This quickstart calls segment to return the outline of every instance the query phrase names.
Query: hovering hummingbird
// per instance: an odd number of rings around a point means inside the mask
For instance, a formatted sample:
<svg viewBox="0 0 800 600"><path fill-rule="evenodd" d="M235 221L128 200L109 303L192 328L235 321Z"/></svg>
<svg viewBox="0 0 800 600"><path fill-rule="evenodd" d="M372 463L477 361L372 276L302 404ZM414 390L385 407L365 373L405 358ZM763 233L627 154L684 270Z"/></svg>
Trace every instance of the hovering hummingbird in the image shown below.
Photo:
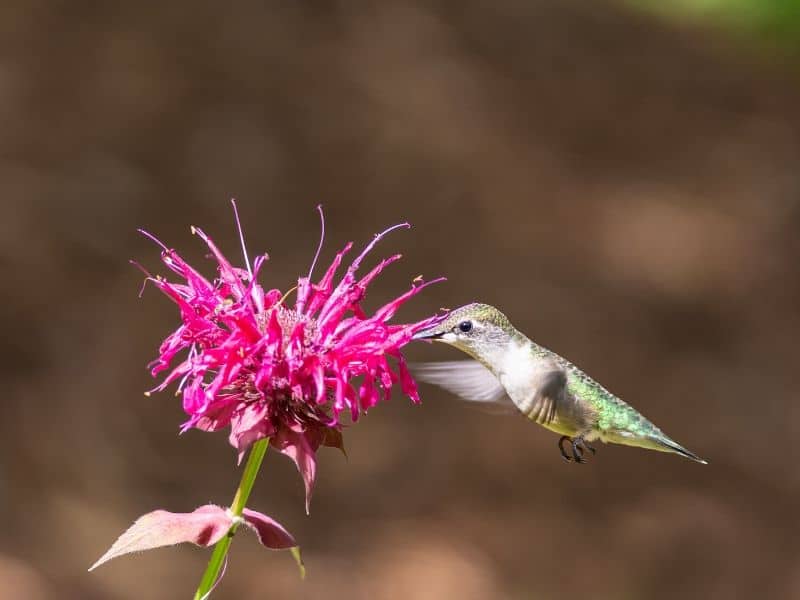
<svg viewBox="0 0 800 600"><path fill-rule="evenodd" d="M703 464L704 460L675 442L637 411L596 382L574 365L555 353L533 342L514 327L503 313L491 305L473 303L454 310L438 325L417 333L412 339L438 341L455 347L476 359L458 361L420 364L412 367L416 377L422 381L438 385L468 401L512 405L532 421L561 435L558 444L562 457L569 462L583 463L586 449L594 454L596 449L588 444L595 440L678 454Z"/></svg>

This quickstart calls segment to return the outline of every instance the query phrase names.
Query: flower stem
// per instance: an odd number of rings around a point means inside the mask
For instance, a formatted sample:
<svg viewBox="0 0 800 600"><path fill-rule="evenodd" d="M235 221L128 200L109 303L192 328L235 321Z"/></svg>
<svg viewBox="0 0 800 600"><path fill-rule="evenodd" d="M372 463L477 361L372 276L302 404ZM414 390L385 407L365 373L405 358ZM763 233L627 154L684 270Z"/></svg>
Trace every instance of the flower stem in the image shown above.
<svg viewBox="0 0 800 600"><path fill-rule="evenodd" d="M227 535L220 540L215 546L206 569L194 596L194 600L206 600L219 578L224 565L227 554L234 535L239 525L238 517L241 516L252 489L269 444L269 438L265 438L252 445L242 476L230 509L231 513L236 520L231 527Z"/></svg>

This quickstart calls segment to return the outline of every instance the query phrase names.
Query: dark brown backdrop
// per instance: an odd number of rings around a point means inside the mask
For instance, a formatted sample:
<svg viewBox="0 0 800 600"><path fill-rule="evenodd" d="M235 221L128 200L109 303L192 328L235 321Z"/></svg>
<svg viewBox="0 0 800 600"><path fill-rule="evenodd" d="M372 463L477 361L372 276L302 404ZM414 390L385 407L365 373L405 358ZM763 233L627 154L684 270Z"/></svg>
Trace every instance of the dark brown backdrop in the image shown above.
<svg viewBox="0 0 800 600"><path fill-rule="evenodd" d="M157 250L134 231L143 226L202 262L202 248L187 226L202 225L233 256L238 249L227 199L238 197L252 251L270 250L265 280L284 289L308 266L319 236L315 205L323 202L328 218L327 259L347 239L363 241L388 224L410 219L415 229L394 235L381 249L405 253L367 299L375 307L419 273L450 277L405 310L407 320L476 299L497 304L530 336L575 361L711 463L706 468L672 456L604 446L589 466L562 463L553 436L518 418L489 417L426 387L422 407L396 396L345 434L351 460L323 450L311 517L303 515L301 481L287 460L271 453L251 504L285 522L303 544L309 575L301 584L287 554L261 552L252 539L238 539L218 598L511 598L786 598L800 596L797 353L800 243L800 95L794 74L702 30L677 30L603 2L498 2L340 3L250 2L235 8L166 1L159 7L98 8L87 2L3 2L0 6L0 236L3 411L0 462L0 597L34 599L185 598L193 591L208 553L184 546L115 561L90 575L84 571L137 515L157 507L183 511L207 502L228 503L239 474L224 435L175 434L183 415L172 395L141 396L152 384L144 366L176 319L175 308L153 290L136 299L141 277L127 259L157 267ZM411 359L456 358L445 347L409 347Z"/></svg>

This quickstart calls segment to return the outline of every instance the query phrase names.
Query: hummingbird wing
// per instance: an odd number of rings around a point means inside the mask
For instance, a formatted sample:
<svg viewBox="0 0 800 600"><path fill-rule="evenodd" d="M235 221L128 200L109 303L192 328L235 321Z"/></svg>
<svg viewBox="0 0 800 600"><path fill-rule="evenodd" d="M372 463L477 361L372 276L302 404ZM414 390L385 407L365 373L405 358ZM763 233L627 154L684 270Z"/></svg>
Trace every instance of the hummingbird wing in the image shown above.
<svg viewBox="0 0 800 600"><path fill-rule="evenodd" d="M501 375L501 382L519 410L531 420L550 429L555 421L571 420L574 402L572 402L567 389L568 375L562 366L552 356L537 354L532 345L519 345L511 347Z"/></svg>
<svg viewBox="0 0 800 600"><path fill-rule="evenodd" d="M515 411L515 406L506 393L505 389L493 373L476 360L463 360L461 361L451 361L424 363L416 363L409 365L412 374L421 381L439 386L467 401L471 402L508 407L510 412Z"/></svg>
<svg viewBox="0 0 800 600"><path fill-rule="evenodd" d="M568 379L565 371L556 365L552 365L536 375L534 385L535 393L525 407L519 407L527 417L535 422L545 426L550 425L559 413L565 413L568 405L567 383Z"/></svg>

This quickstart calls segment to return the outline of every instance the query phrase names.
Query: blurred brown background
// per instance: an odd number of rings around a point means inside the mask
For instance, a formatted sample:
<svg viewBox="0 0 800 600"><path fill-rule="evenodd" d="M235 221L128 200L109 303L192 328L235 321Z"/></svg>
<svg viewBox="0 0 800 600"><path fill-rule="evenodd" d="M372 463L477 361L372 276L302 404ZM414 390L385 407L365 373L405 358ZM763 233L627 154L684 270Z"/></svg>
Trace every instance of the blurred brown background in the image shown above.
<svg viewBox="0 0 800 600"><path fill-rule="evenodd" d="M367 304L375 307L420 273L450 277L403 310L404 320L478 299L499 305L528 334L577 363L710 463L707 467L658 453L603 445L588 466L566 465L557 454L557 437L518 418L486 416L429 387L419 407L398 396L346 432L349 462L332 450L321 450L320 473L310 517L303 513L301 480L288 460L271 452L250 504L282 521L303 544L309 578L301 583L288 554L263 552L248 535L237 538L226 577L214 598L622 599L800 597L797 348L800 296L800 93L794 57L768 52L708 24L669 21L627 5L605 2L503 0L495 2L342 3L252 2L236 6L183 2L101 8L89 2L2 2L0 8L0 235L3 407L0 465L0 597L31 599L190 598L209 552L184 546L116 560L89 575L85 570L136 516L158 507L179 511L229 501L239 476L226 436L191 432L179 438L180 403L169 394L141 396L153 383L144 367L176 320L175 307L151 288L138 300L141 277L128 258L159 270L157 249L134 231L142 226L210 268L189 224L203 226L232 257L239 254L228 198L238 198L251 252L270 251L264 281L284 289L307 268L318 240L317 202L327 209L326 260L349 238L361 243L389 224L409 219L415 229L394 234L379 250L406 254L373 288ZM411 360L457 359L447 348L419 345L407 349Z"/></svg>

